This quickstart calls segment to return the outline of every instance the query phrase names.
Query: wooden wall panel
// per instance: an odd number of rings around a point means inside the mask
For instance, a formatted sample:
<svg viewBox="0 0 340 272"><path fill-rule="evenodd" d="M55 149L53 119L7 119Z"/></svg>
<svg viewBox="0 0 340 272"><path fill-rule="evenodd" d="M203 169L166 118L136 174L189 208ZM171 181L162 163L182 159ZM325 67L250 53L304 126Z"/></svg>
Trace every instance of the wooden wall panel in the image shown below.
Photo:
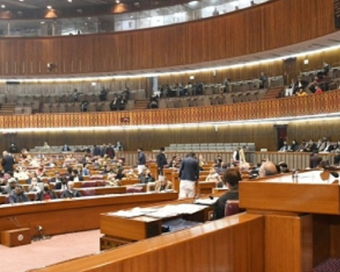
<svg viewBox="0 0 340 272"><path fill-rule="evenodd" d="M1 50L0 59L1 66L0 75L19 75L18 66L22 67L20 75L52 75L90 73L113 73L117 71L128 71L150 69L180 65L207 63L211 61L236 57L277 48L301 42L335 32L333 16L333 0L320 1L316 0L277 0L228 14L186 23L150 29L109 34L81 35L58 37L24 38L7 38L0 39L0 46ZM49 72L46 68L47 62L54 62L58 67Z"/></svg>
<svg viewBox="0 0 340 272"><path fill-rule="evenodd" d="M95 255L36 270L48 272L57 271L84 271L91 272L122 271L129 272L162 271L167 272L174 271L178 272L193 271L236 271L241 272L264 271L264 255L263 234L264 224L262 216L243 214L204 224L201 226L144 240L139 242Z"/></svg>

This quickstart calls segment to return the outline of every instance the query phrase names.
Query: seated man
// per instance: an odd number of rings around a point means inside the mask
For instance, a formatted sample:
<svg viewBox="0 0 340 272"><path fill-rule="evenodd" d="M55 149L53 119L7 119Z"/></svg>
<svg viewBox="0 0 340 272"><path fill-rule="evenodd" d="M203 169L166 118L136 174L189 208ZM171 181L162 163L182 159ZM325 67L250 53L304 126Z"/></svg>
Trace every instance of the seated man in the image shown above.
<svg viewBox="0 0 340 272"><path fill-rule="evenodd" d="M73 181L69 181L68 184L68 189L64 191L63 192L60 197L61 198L66 198L81 197L81 194L77 191L79 190L74 189L74 183Z"/></svg>
<svg viewBox="0 0 340 272"><path fill-rule="evenodd" d="M83 177L81 175L80 176L78 171L77 169L73 169L71 173L71 176L69 178L70 181L79 182L79 181L83 181Z"/></svg>
<svg viewBox="0 0 340 272"><path fill-rule="evenodd" d="M61 180L61 182L56 182L54 185L54 189L57 190L67 190L68 188L68 181L67 177L62 177Z"/></svg>
<svg viewBox="0 0 340 272"><path fill-rule="evenodd" d="M36 194L35 201L39 201L46 200L55 199L57 198L55 194L52 190L50 190L48 182L43 185L43 190L42 190Z"/></svg>
<svg viewBox="0 0 340 272"><path fill-rule="evenodd" d="M139 176L140 181L142 184L146 184L150 182L154 182L155 180L155 179L151 174L148 168L144 167L146 168L143 168L142 172Z"/></svg>
<svg viewBox="0 0 340 272"><path fill-rule="evenodd" d="M264 177L272 175L274 175L278 174L277 168L275 164L273 162L269 161L264 161L260 167L259 172L259 177Z"/></svg>
<svg viewBox="0 0 340 272"><path fill-rule="evenodd" d="M30 201L26 194L25 194L22 186L18 184L16 184L15 189L9 196L9 203L17 203L28 202Z"/></svg>
<svg viewBox="0 0 340 272"><path fill-rule="evenodd" d="M31 192L35 192L37 193L41 191L43 186L43 182L38 182L38 179L36 178L32 178L31 183L29 186L28 191Z"/></svg>
<svg viewBox="0 0 340 272"><path fill-rule="evenodd" d="M49 184L50 183L55 185L57 183L61 183L61 179L59 171L55 171L55 174L53 178L49 180Z"/></svg>
<svg viewBox="0 0 340 272"><path fill-rule="evenodd" d="M172 188L172 182L168 181L166 177L161 175L159 175L158 178L158 180L154 182L149 182L147 185L147 191L152 191L151 187L154 186L154 190L157 192L165 191L167 190L171 190Z"/></svg>
<svg viewBox="0 0 340 272"><path fill-rule="evenodd" d="M17 184L17 180L14 178L10 178L8 181L6 186L5 189L4 193L7 194L11 194L15 189Z"/></svg>
<svg viewBox="0 0 340 272"><path fill-rule="evenodd" d="M226 171L222 178L222 179L225 184L229 189L226 193L219 198L214 205L214 213L213 218L215 219L219 219L224 217L225 215L225 205L228 200L238 200L239 196L238 195L238 185L242 178L240 172L235 168L231 168Z"/></svg>
<svg viewBox="0 0 340 272"><path fill-rule="evenodd" d="M206 178L205 182L215 182L217 188L219 188L223 187L223 182L219 174L216 172L215 168L211 168L209 172L209 174Z"/></svg>
<svg viewBox="0 0 340 272"><path fill-rule="evenodd" d="M158 192L172 189L172 182L168 181L166 177L164 176L159 176L158 181L155 182L155 191Z"/></svg>
<svg viewBox="0 0 340 272"><path fill-rule="evenodd" d="M103 86L103 89L101 91L99 97L101 102L102 101L106 101L107 99L108 92Z"/></svg>

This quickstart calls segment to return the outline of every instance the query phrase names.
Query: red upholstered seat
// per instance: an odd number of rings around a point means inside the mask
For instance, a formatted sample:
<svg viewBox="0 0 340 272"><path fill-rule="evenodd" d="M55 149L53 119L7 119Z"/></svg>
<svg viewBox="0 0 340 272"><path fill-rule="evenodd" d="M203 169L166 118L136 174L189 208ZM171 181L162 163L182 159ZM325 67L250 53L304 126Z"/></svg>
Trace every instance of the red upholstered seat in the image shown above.
<svg viewBox="0 0 340 272"><path fill-rule="evenodd" d="M230 216L235 214L240 213L245 211L245 209L239 208L239 200L229 200L226 202L225 209L225 216Z"/></svg>
<svg viewBox="0 0 340 272"><path fill-rule="evenodd" d="M96 187L102 187L106 185L105 181L104 180L100 180L98 181L97 179L96 183Z"/></svg>
<svg viewBox="0 0 340 272"><path fill-rule="evenodd" d="M92 180L103 180L103 177L105 176L101 175L93 175L89 178Z"/></svg>
<svg viewBox="0 0 340 272"><path fill-rule="evenodd" d="M94 196L96 193L95 189L85 189L80 192L83 196Z"/></svg>
<svg viewBox="0 0 340 272"><path fill-rule="evenodd" d="M83 188L90 187L96 187L97 181L84 181L83 180L82 185Z"/></svg>
<svg viewBox="0 0 340 272"><path fill-rule="evenodd" d="M128 188L127 186L126 192L129 193L143 192L143 190L144 188L140 186L129 186Z"/></svg>

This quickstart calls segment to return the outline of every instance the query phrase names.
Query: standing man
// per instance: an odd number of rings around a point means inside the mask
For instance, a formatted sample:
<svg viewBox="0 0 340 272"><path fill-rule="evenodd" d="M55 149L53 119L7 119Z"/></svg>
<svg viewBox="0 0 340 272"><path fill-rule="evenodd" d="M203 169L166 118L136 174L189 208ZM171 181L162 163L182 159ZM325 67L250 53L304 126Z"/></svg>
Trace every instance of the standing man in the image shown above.
<svg viewBox="0 0 340 272"><path fill-rule="evenodd" d="M167 160L165 154L165 148L163 147L160 148L160 153L157 155L156 160L158 168L158 173L159 175L163 175L163 168L166 164L167 166Z"/></svg>
<svg viewBox="0 0 340 272"><path fill-rule="evenodd" d="M182 162L179 172L180 182L180 187L179 198L187 198L194 197L196 192L196 184L199 178L199 165L198 161L195 157L195 153L189 153L186 157Z"/></svg>
<svg viewBox="0 0 340 272"><path fill-rule="evenodd" d="M144 153L142 148L140 147L139 146L138 151L137 164L138 174L141 174L143 170L145 167L146 161L146 157Z"/></svg>
<svg viewBox="0 0 340 272"><path fill-rule="evenodd" d="M13 157L6 151L3 152L2 166L5 173L10 173L12 176L13 172L13 166L15 163L15 161Z"/></svg>

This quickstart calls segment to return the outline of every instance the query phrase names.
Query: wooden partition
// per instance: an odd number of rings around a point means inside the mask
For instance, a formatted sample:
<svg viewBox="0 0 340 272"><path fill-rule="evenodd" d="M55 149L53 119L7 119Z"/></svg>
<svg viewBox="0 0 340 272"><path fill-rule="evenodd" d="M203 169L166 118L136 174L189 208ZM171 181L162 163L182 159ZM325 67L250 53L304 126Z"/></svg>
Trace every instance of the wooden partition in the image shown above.
<svg viewBox="0 0 340 272"><path fill-rule="evenodd" d="M263 271L264 265L264 259L263 252L264 248L263 239L263 234L264 222L262 216L242 214L202 225L194 228L165 235L149 239L96 255L40 269L35 271L48 272L58 271L69 272L80 271L87 272L107 272L116 271L135 272L158 271L167 272L174 271L178 272L193 271L217 271L258 272Z"/></svg>
<svg viewBox="0 0 340 272"><path fill-rule="evenodd" d="M276 0L260 5L256 5L248 9L206 19L157 28L109 34L85 35L33 38L4 38L0 40L0 76L27 76L72 74L111 73L137 70L142 71L167 67L180 66L209 62L255 53L286 46L322 36L336 31L334 24L333 0ZM47 63L53 63L54 67L51 71L47 68Z"/></svg>
<svg viewBox="0 0 340 272"><path fill-rule="evenodd" d="M292 97L280 99L249 102L226 105L173 109L163 109L113 112L79 113L49 114L20 115L8 116L0 116L0 128L14 129L17 128L53 128L64 127L68 128L114 126L124 127L144 125L188 124L197 123L222 122L260 119L297 116L315 115L316 114L337 113L340 100L340 91L332 91L317 95L312 95L301 97ZM129 117L129 123L122 123L120 119L124 117ZM223 129L228 123L217 125L217 129ZM215 129L215 125L211 125L211 128Z"/></svg>
<svg viewBox="0 0 340 272"><path fill-rule="evenodd" d="M0 205L0 231L12 229L20 227L26 227L30 228L31 236L37 235L37 226L42 226L46 235L52 235L85 230L98 229L100 225L100 213L105 212L116 211L122 209L129 208L145 204L156 203L178 199L178 193L150 194L145 194L140 194L108 195L104 196L86 197L71 199L63 199L23 204L5 205Z"/></svg>
<svg viewBox="0 0 340 272"><path fill-rule="evenodd" d="M325 260L329 258L339 258L340 246L340 238L339 234L340 228L340 192L338 181L335 182L323 179L322 171L308 171L300 174L298 179L293 181L290 175L279 175L251 181L243 181L240 184L240 206L247 209L248 213L262 214L265 218L265 271L276 272L284 272L288 271L303 272L308 272Z"/></svg>

